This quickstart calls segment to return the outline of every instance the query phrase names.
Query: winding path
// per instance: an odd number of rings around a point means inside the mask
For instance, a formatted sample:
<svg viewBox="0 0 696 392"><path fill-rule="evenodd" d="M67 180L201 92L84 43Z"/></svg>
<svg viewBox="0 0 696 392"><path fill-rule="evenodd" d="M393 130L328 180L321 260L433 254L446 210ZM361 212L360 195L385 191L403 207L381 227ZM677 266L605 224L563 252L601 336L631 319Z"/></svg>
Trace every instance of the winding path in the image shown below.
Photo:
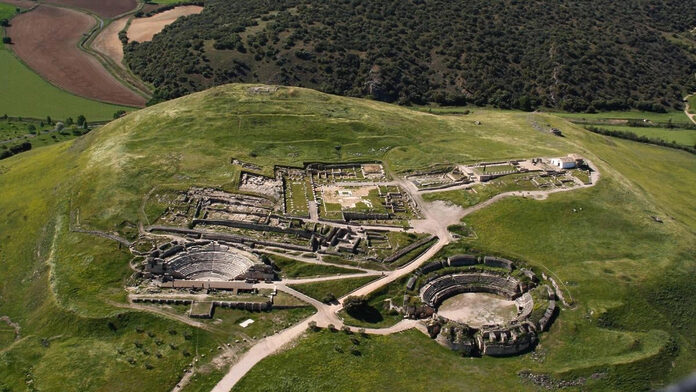
<svg viewBox="0 0 696 392"><path fill-rule="evenodd" d="M690 110L689 102L689 98L693 96L695 94L688 94L684 99L685 106L684 111L685 115L695 124L696 124L696 115L691 113L690 114L689 108Z"/></svg>

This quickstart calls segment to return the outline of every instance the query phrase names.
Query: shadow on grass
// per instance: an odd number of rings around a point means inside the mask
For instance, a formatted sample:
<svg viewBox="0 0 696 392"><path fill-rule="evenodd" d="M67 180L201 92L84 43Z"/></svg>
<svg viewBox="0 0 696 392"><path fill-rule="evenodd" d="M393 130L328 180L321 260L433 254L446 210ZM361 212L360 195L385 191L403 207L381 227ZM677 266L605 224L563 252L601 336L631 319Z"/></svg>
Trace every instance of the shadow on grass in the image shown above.
<svg viewBox="0 0 696 392"><path fill-rule="evenodd" d="M352 312L348 312L349 315L357 320L368 323L378 323L384 320L382 314L375 308L371 306L362 306L357 309L353 310Z"/></svg>

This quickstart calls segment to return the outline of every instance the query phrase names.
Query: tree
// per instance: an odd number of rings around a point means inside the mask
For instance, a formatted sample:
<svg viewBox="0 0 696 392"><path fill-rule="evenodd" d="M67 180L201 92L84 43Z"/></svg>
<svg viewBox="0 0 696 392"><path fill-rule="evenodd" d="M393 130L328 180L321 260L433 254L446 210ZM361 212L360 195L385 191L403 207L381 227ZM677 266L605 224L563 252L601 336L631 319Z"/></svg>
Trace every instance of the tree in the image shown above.
<svg viewBox="0 0 696 392"><path fill-rule="evenodd" d="M7 19L3 19L1 20L0 21L0 26L5 27L9 27L9 20Z"/></svg>
<svg viewBox="0 0 696 392"><path fill-rule="evenodd" d="M81 114L77 118L77 124L80 128L81 127L85 126L86 122L86 120L85 116Z"/></svg>
<svg viewBox="0 0 696 392"><path fill-rule="evenodd" d="M69 126L73 125L73 121L72 117L68 117L65 122L65 125Z"/></svg>
<svg viewBox="0 0 696 392"><path fill-rule="evenodd" d="M126 114L125 110L119 110L115 112L113 116L114 119L117 119L121 117Z"/></svg>
<svg viewBox="0 0 696 392"><path fill-rule="evenodd" d="M346 312L352 315L359 313L363 309L367 306L367 299L363 296L349 296L344 300L343 304Z"/></svg>
<svg viewBox="0 0 696 392"><path fill-rule="evenodd" d="M331 303L335 301L336 301L336 296L332 293L328 293L322 298L322 302L327 303Z"/></svg>
<svg viewBox="0 0 696 392"><path fill-rule="evenodd" d="M3 36L2 42L5 44L12 44L12 41L10 37L6 36L4 38Z"/></svg>
<svg viewBox="0 0 696 392"><path fill-rule="evenodd" d="M51 116L47 116L46 118L46 122L49 124L52 124L53 123L52 120Z"/></svg>

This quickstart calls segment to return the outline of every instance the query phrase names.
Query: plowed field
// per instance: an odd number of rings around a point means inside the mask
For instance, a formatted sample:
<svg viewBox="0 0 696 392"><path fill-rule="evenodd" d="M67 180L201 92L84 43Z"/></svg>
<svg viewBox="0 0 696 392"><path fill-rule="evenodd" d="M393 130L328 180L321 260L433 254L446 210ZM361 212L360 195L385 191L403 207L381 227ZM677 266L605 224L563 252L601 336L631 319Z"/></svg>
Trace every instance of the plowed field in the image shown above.
<svg viewBox="0 0 696 392"><path fill-rule="evenodd" d="M95 20L87 14L67 9L41 5L32 11L13 18L12 25L7 30L14 43L12 47L16 54L33 70L52 83L66 90L81 96L107 102L135 106L143 106L146 100L116 80L96 59L79 49L77 45L83 34L94 25Z"/></svg>

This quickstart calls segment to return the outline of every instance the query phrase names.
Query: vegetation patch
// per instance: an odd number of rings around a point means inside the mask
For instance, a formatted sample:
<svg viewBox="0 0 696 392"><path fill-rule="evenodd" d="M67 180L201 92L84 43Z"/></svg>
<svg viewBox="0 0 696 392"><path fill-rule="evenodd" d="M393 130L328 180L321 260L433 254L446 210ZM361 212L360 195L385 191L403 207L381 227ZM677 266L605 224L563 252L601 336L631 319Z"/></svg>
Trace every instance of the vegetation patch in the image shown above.
<svg viewBox="0 0 696 392"><path fill-rule="evenodd" d="M292 285L290 287L304 294L323 302L328 303L332 302L378 278L380 278L375 276L368 276L356 278L340 279L325 281Z"/></svg>

